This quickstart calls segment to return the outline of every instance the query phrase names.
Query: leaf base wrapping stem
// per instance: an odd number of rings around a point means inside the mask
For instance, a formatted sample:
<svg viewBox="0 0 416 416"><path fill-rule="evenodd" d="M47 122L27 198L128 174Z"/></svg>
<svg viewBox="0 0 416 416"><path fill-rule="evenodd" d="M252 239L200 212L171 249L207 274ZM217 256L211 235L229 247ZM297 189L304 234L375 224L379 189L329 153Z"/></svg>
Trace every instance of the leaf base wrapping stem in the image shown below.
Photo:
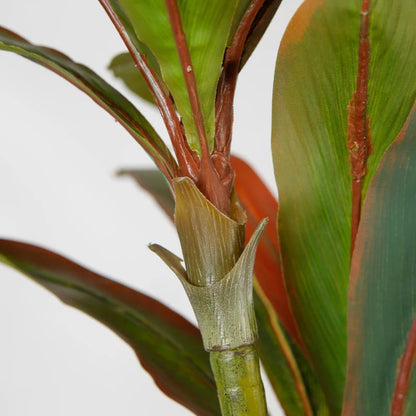
<svg viewBox="0 0 416 416"><path fill-rule="evenodd" d="M177 276L183 285L194 311L200 329L205 350L210 352L212 369L215 375L223 416L232 415L246 415L261 416L267 414L264 391L260 375L258 356L254 347L257 337L257 329L253 301L253 270L257 245L267 223L266 219L261 221L246 246L244 247L245 222L246 218L236 200L231 199L231 210L232 216L228 217L221 212L206 198L189 178L175 178L173 181L176 198L175 223L181 243L186 269L182 266L182 260L161 246L153 244L149 247L161 257Z"/></svg>

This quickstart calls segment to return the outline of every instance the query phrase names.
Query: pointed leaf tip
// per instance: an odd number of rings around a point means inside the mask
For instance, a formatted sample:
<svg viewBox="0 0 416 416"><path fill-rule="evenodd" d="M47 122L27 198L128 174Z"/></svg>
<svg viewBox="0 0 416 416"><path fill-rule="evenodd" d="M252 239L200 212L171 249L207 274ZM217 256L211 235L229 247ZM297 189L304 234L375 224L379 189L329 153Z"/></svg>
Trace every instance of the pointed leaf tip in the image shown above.
<svg viewBox="0 0 416 416"><path fill-rule="evenodd" d="M0 239L0 260L25 274L57 296L65 303L88 314L110 328L132 347L144 368L148 371L163 392L189 409L199 415L214 416L220 413L215 386L207 355L203 349L199 332L193 325L158 301L116 282L99 275L53 252L31 245L9 240Z"/></svg>

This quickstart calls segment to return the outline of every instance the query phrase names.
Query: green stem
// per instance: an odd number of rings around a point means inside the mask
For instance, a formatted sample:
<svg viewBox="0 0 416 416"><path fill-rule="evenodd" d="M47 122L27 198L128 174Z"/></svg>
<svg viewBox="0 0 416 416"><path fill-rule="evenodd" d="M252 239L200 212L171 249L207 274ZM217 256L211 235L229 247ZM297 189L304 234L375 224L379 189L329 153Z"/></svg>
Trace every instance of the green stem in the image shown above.
<svg viewBox="0 0 416 416"><path fill-rule="evenodd" d="M260 374L258 355L254 345L249 345L226 351L210 351L210 357L211 365L216 381L218 395L223 416L267 416L267 411L264 390Z"/></svg>

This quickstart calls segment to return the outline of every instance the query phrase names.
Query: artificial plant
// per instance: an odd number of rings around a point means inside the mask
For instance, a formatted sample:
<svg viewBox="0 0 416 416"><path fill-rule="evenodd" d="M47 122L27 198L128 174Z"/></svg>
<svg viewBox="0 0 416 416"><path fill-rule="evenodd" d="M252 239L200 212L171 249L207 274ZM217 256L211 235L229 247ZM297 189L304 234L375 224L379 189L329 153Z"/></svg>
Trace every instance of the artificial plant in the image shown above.
<svg viewBox="0 0 416 416"><path fill-rule="evenodd" d="M170 148L134 106L96 74L57 51L33 45L15 33L0 29L0 47L42 64L68 79L116 118L152 158L160 172L129 171L175 221L185 262L158 244L149 246L177 274L193 306L207 354L202 351L200 334L189 322L153 299L96 274L52 252L25 243L0 240L0 259L33 278L67 303L85 311L110 327L133 347L139 359L165 393L199 415L267 415L258 361L258 353L286 415L411 415L415 413L415 378L412 374L416 352L415 222L415 177L413 173L416 83L413 76L416 65L416 3L412 0L306 0L290 22L279 49L274 90L272 144L279 195L278 233L265 222L276 223L277 203L254 173L242 160L230 158L234 93L238 75L279 6L281 1L177 1L103 0L99 1L123 39L130 55L120 55L112 61L111 68L132 90L157 104L171 141Z"/></svg>

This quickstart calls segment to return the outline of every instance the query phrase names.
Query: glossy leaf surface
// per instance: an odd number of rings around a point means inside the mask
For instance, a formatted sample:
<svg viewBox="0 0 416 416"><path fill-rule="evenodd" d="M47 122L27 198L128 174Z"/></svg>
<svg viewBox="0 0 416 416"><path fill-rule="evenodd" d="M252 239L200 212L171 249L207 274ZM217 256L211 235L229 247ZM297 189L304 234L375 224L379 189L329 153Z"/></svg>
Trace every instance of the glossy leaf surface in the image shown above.
<svg viewBox="0 0 416 416"><path fill-rule="evenodd" d="M109 68L117 78L121 78L129 89L147 101L154 103L153 99L143 78L135 65L133 60L127 52L114 56L110 64ZM252 25L245 43L244 50L240 67L242 68L251 55L270 23L280 5L282 0L266 0L258 15ZM146 53L147 59L151 67L155 69L160 75L160 69L156 59L149 49ZM236 14L236 18L242 16L249 2L240 2ZM238 28L239 18L234 21L232 33ZM230 37L229 42L232 42Z"/></svg>
<svg viewBox="0 0 416 416"><path fill-rule="evenodd" d="M394 388L398 373L399 361L404 353L413 321L416 314L416 219L415 215L416 199L416 107L412 113L406 126L398 138L385 154L369 188L363 210L351 271L351 285L349 298L348 329L349 362L345 403L343 415L389 416L391 410ZM416 415L415 390L414 382L407 394L409 398L404 415Z"/></svg>
<svg viewBox="0 0 416 416"><path fill-rule="evenodd" d="M59 255L35 246L9 240L0 240L0 260L25 274L53 293L66 304L77 308L93 317L111 329L132 347L144 368L149 372L161 390L170 397L187 407L199 415L216 415L220 414L215 385L209 364L208 356L203 349L199 331L186 320L165 306L153 299L116 282L88 270Z"/></svg>
<svg viewBox="0 0 416 416"><path fill-rule="evenodd" d="M305 356L281 325L271 303L265 296L264 292L255 284L255 294L254 298L259 337L257 346L262 363L274 390L287 416L310 416L315 415L324 416L328 415L328 411L323 393Z"/></svg>
<svg viewBox="0 0 416 416"><path fill-rule="evenodd" d="M341 410L346 364L346 325L347 293L350 257L351 209L352 200L349 152L347 147L348 105L355 89L358 69L358 54L361 0L306 0L290 23L281 44L276 67L273 119L273 150L276 176L279 192L279 233L285 279L293 310L305 343L333 413L338 415ZM383 153L396 137L407 118L415 98L416 85L413 81L416 55L408 52L415 48L415 9L413 0L370 1L370 55L367 114L369 118L373 149L369 159L363 188L364 193Z"/></svg>
<svg viewBox="0 0 416 416"><path fill-rule="evenodd" d="M232 166L236 173L235 186L239 199L246 212L247 217L246 232L246 243L249 240L259 221L264 218L269 218L269 223L266 228L264 236L260 241L255 267L255 274L265 294L272 304L280 320L286 329L297 342L301 344L299 334L290 308L282 273L280 258L280 248L275 224L277 219L278 205L277 201L254 170L245 162L241 159L234 156L231 159Z"/></svg>
<svg viewBox="0 0 416 416"><path fill-rule="evenodd" d="M218 79L220 75L224 52L231 36L232 32L249 2L245 0L234 1L222 0L215 0L207 2L203 0L183 0L178 2L182 23L191 57L193 70L196 78L198 92L207 136L210 142L213 143L215 99ZM192 112L184 77L167 10L164 0L149 1L145 0L120 0L119 2L129 19L139 39L148 46L158 61L162 75L173 97L184 124L188 139L193 149L198 149L198 140Z"/></svg>
<svg viewBox="0 0 416 416"><path fill-rule="evenodd" d="M175 165L176 163L168 150L153 128L141 114L127 99L91 70L85 66L75 62L60 52L46 47L34 45L12 32L0 27L0 49L16 53L49 69L66 79L88 95L126 128L133 137L155 161L164 173L171 176L166 169L167 164Z"/></svg>

